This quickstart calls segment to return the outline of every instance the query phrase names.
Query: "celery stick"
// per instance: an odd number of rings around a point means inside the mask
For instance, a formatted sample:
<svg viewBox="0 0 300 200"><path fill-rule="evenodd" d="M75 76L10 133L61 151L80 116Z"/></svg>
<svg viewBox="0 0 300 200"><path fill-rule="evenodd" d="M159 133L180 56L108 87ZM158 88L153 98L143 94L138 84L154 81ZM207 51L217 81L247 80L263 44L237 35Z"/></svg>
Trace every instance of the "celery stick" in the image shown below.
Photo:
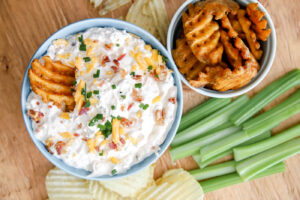
<svg viewBox="0 0 300 200"><path fill-rule="evenodd" d="M223 108L205 118L199 122L180 132L176 135L172 143L172 146L177 146L185 143L190 141L195 138L198 137L211 129L213 128L211 127L216 127L227 122L230 115L234 112L242 107L249 99L247 95L243 95L235 100L234 101Z"/></svg>
<svg viewBox="0 0 300 200"><path fill-rule="evenodd" d="M268 139L252 144L244 146L233 148L234 156L235 161L239 161L259 153L276 146L292 139L296 137L300 136L300 124L297 125L278 134Z"/></svg>
<svg viewBox="0 0 300 200"><path fill-rule="evenodd" d="M179 132L187 128L204 118L208 116L214 112L225 106L231 102L231 99L229 98L212 98L194 108L185 114L181 119L181 121L178 129L177 132Z"/></svg>
<svg viewBox="0 0 300 200"><path fill-rule="evenodd" d="M169 151L171 156L172 160L173 161L192 155L200 151L201 148L218 140L236 132L242 129L240 127L232 126L233 125L226 127L223 129L196 139L192 141L179 146L177 146L173 148Z"/></svg>
<svg viewBox="0 0 300 200"><path fill-rule="evenodd" d="M227 137L219 140L214 143L211 144L204 147L200 150L201 158L201 160L202 162L211 158L225 151L229 150L234 147L240 144L241 144L251 138L243 131L239 131L235 133L230 135Z"/></svg>
<svg viewBox="0 0 300 200"><path fill-rule="evenodd" d="M204 169L196 169L188 172L197 180L202 180L219 176L232 173L236 171L235 166L235 161L227 161L229 162L224 162L220 164L218 164L208 167Z"/></svg>
<svg viewBox="0 0 300 200"><path fill-rule="evenodd" d="M250 179L264 170L267 169L291 156L292 156L300 152L300 138L297 138L279 145L263 152L241 161L236 163L236 169L241 178L246 181Z"/></svg>
<svg viewBox="0 0 300 200"><path fill-rule="evenodd" d="M230 117L230 120L236 125L240 125L247 120L272 101L288 90L300 84L300 70L298 69L294 69L296 70L291 71L285 75L270 84L251 99L245 106L240 109Z"/></svg>
<svg viewBox="0 0 300 200"><path fill-rule="evenodd" d="M232 150L232 149L225 151L207 160L202 162L201 159L201 155L200 153L193 155L193 159L197 162L198 165L201 169L204 168L212 163L233 153ZM251 139L245 142L238 146L238 147L240 146L252 144L254 143L265 139L271 137L271 133L272 132L268 131Z"/></svg>
<svg viewBox="0 0 300 200"><path fill-rule="evenodd" d="M218 177L208 180L200 182L200 186L201 185L204 192L205 193L211 192L217 190L243 182L242 178L236 173L231 173L233 174L230 174ZM284 162L281 162L267 169L258 174L251 179L252 180L267 176L278 173L284 172L285 170L285 166Z"/></svg>
<svg viewBox="0 0 300 200"><path fill-rule="evenodd" d="M249 136L256 135L270 129L281 122L287 119L293 115L299 112L300 112L300 90L296 92L290 97L275 107L265 112L250 120L243 124L243 128Z"/></svg>

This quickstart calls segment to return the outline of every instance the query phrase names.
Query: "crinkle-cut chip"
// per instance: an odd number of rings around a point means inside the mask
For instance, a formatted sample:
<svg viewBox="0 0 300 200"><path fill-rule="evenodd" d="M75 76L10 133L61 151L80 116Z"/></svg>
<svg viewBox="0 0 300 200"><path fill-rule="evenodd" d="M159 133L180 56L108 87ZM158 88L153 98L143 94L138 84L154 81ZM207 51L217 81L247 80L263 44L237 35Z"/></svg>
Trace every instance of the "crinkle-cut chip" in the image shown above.
<svg viewBox="0 0 300 200"><path fill-rule="evenodd" d="M101 4L103 0L90 0L90 4L94 5L94 6L96 9L99 5L100 7L100 3Z"/></svg>
<svg viewBox="0 0 300 200"><path fill-rule="evenodd" d="M75 78L71 76L68 76L56 73L57 72L52 71L44 66L42 65L38 59L34 59L32 63L32 70L42 78L46 80L52 81L53 82L62 84L70 86L74 82Z"/></svg>
<svg viewBox="0 0 300 200"><path fill-rule="evenodd" d="M238 36L238 32L236 32L232 26L230 21L229 20L227 16L224 16L221 20L222 28L226 29L227 31L227 33L230 38L234 38Z"/></svg>
<svg viewBox="0 0 300 200"><path fill-rule="evenodd" d="M258 9L258 4L256 3L251 3L247 5L246 10L250 20L251 20L253 24L251 28L256 32L258 38L263 41L266 41L271 32L271 29L266 29L267 25L267 21L266 19L262 19L265 15L266 14Z"/></svg>
<svg viewBox="0 0 300 200"><path fill-rule="evenodd" d="M250 48L251 52L258 61L261 57L263 53L264 52L260 49L260 45L258 41L257 40L255 32L251 30L251 21L246 18L246 11L242 9L241 8L238 12L237 16L238 20L239 21L243 31L245 34L246 39Z"/></svg>
<svg viewBox="0 0 300 200"><path fill-rule="evenodd" d="M235 15L229 14L228 17L231 25L234 30L235 31L237 32L239 37L242 39L246 39L245 35L239 22L237 18L237 15Z"/></svg>
<svg viewBox="0 0 300 200"><path fill-rule="evenodd" d="M122 197L118 195L119 194L113 192L106 189L101 185L99 181L89 181L88 186L89 191L92 195L93 199L98 200L122 200Z"/></svg>
<svg viewBox="0 0 300 200"><path fill-rule="evenodd" d="M155 184L154 181L153 177L154 173L154 165L153 165L141 171L136 174L123 178L115 180L101 181L98 182L105 188L109 190L118 194L123 197L127 197L132 198L136 196L139 192L145 188Z"/></svg>
<svg viewBox="0 0 300 200"><path fill-rule="evenodd" d="M104 15L124 5L131 2L131 0L105 0L103 4L103 6L101 10L99 12L100 15Z"/></svg>
<svg viewBox="0 0 300 200"><path fill-rule="evenodd" d="M203 4L203 10L205 10L209 12L211 14L215 16L215 20L218 20L222 18L229 13L236 14L239 8L239 4L231 0L205 0Z"/></svg>
<svg viewBox="0 0 300 200"><path fill-rule="evenodd" d="M138 200L183 200L181 199L188 200L201 200L205 197L202 189L199 183L187 172L182 169L174 169L166 172L161 178L156 181L156 185L152 185L151 187L148 187L140 193L137 197Z"/></svg>
<svg viewBox="0 0 300 200"><path fill-rule="evenodd" d="M217 22L213 21L213 15L206 11L202 10L202 6L196 6L191 4L189 7L189 13L183 13L182 17L184 33L186 38L187 43L188 43L191 50L198 60L201 62L209 64L215 64L221 61L223 51L223 47L220 43L219 38L220 40L219 27Z"/></svg>
<svg viewBox="0 0 300 200"><path fill-rule="evenodd" d="M86 180L77 178L77 177L72 176L57 168L54 168L49 171L46 177L46 188L48 195L50 199L59 200L68 200L72 199L81 200L93 200L93 196L92 195L89 191L88 183Z"/></svg>
<svg viewBox="0 0 300 200"><path fill-rule="evenodd" d="M163 0L151 0L148 2L149 6L151 15L155 25L156 26L161 40L163 44L166 44L166 38L168 30L169 24L169 20L167 14L167 13L164 2Z"/></svg>
<svg viewBox="0 0 300 200"><path fill-rule="evenodd" d="M205 72L200 72L199 75L198 80L191 80L190 83L193 86L198 88L199 87L207 86L208 87L218 91L226 91L232 89L234 90L242 87L249 83L253 77L255 77L257 73L257 69L255 67L251 66L241 66L231 71L230 68L224 68L220 66L211 67L211 66L206 68Z"/></svg>
<svg viewBox="0 0 300 200"><path fill-rule="evenodd" d="M225 31L221 30L221 42L223 43L226 56L228 61L233 67L234 68L240 67L242 64L242 58L239 52L239 50L234 47L233 46L230 41L230 38Z"/></svg>
<svg viewBox="0 0 300 200"><path fill-rule="evenodd" d="M33 85L34 85L42 89L46 92L57 94L66 95L71 96L72 94L71 88L68 86L63 85L58 83L53 82L49 80L46 80L39 76L34 70L30 69L29 70L28 75L30 80L30 84Z"/></svg>
<svg viewBox="0 0 300 200"><path fill-rule="evenodd" d="M142 9L146 6L148 6L148 4L149 0L138 0L133 3L128 12L126 17L126 21L130 22L137 25L146 30L159 40L162 41L162 39L161 39L156 26L155 25L153 18L152 20L152 15L150 9ZM144 14L144 12L148 12L148 14Z"/></svg>
<svg viewBox="0 0 300 200"><path fill-rule="evenodd" d="M43 59L45 62L45 67L59 74L67 75L70 76L75 77L75 72L74 68L73 68L61 63L60 61L55 61L53 62L49 56L44 56Z"/></svg>
<svg viewBox="0 0 300 200"><path fill-rule="evenodd" d="M187 79L190 80L197 77L199 72L203 69L204 69L205 64L200 62L199 62L190 49L183 35L180 38L176 40L176 48L172 52L173 57L178 68L181 73L186 76Z"/></svg>
<svg viewBox="0 0 300 200"><path fill-rule="evenodd" d="M53 63L49 56L42 57L46 64L42 65L39 60L34 60L32 63L32 67L28 73L30 84L32 89L37 95L41 96L43 101L47 103L47 102L52 101L56 106L61 107L65 106L66 110L73 110L75 105L75 104L71 89L72 89L72 83L75 79L74 74L75 69L65 65L57 61Z"/></svg>

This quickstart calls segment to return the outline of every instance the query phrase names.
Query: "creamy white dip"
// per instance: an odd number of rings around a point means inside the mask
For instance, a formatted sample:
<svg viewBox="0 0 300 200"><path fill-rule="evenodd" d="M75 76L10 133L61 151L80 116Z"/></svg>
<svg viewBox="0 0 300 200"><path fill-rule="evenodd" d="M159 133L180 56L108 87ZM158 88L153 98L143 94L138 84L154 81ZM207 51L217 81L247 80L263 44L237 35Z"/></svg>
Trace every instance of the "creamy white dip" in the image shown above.
<svg viewBox="0 0 300 200"><path fill-rule="evenodd" d="M55 41L49 48L47 54L52 60L58 60L67 65L79 68L76 73L77 85L81 79L86 82L86 92L94 92L89 99L91 104L85 112L81 112L75 109L68 114L69 118L61 117L63 110L50 103L44 103L38 95L32 92L28 98L26 107L28 111L32 110L40 114L41 118L38 122L32 121L32 125L36 137L48 146L49 151L69 165L91 171L91 176L110 175L116 173L122 173L151 154L156 152L164 140L174 120L177 104L176 100L177 90L172 76L172 72L166 68L161 56L157 56L154 50L142 40L124 31L120 31L112 28L92 28L85 32ZM112 122L112 116L129 120L133 123L128 127L121 123L123 131L120 135L121 140L118 144L112 143L112 134L105 138L99 131L99 124L104 125L106 121ZM81 42L77 39L82 35L86 46L86 51L79 50ZM164 109L163 123L158 123L156 118L157 112L161 114ZM98 113L103 117L91 126L90 122ZM143 100L138 102L133 95L133 89ZM58 150L56 144L60 141L64 142L63 149ZM144 58L149 58L154 65L150 67ZM99 77L93 76L100 70ZM157 67L160 73L155 75ZM85 62L86 56L91 59ZM106 56L110 60L103 61Z"/></svg>

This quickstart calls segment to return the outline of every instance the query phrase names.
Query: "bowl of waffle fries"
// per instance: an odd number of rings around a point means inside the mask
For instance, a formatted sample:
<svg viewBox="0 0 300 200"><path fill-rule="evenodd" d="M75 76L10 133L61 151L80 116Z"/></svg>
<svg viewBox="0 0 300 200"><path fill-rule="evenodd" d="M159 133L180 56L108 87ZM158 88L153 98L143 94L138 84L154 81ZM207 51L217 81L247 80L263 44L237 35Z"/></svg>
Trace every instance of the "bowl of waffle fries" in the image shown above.
<svg viewBox="0 0 300 200"><path fill-rule="evenodd" d="M196 0L188 0L181 6L175 14L170 24L167 39L167 48L177 66L183 82L190 88L199 93L210 97L223 98L234 97L243 94L247 92L259 84L267 74L271 67L276 53L276 32L272 21L266 10L260 3L247 0L206 0L202 1Z"/></svg>
<svg viewBox="0 0 300 200"><path fill-rule="evenodd" d="M175 65L163 45L149 33L137 26L120 20L105 18L93 18L79 21L62 28L49 37L38 49L30 60L24 76L21 93L22 115L28 132L35 145L46 158L57 167L68 173L81 178L93 180L105 180L123 177L133 174L149 166L159 158L169 146L177 130L182 112L182 88L179 74L177 74ZM113 153L121 151L122 144L135 148L134 144L137 140L130 138L120 139L124 135L128 135L125 128L120 128L124 123L127 127L142 124L138 121L130 121L118 115L113 116L108 114L122 110L121 102L104 108L111 111L104 117L106 110L101 114L95 116L88 113L94 109L99 109L93 103L92 98L102 98L101 87L106 84L113 84L114 79L99 80L105 76L123 77L122 81L117 82L128 85L125 79L132 82L133 92L128 93L127 98L125 94L120 96L122 85L108 85L108 91L118 94L117 98L121 101L136 101L125 108L127 112L137 109L141 110L135 116L144 119L147 113L157 116L155 123L161 122L160 128L165 125L168 129L161 128L166 137L160 137L156 147L150 145L151 151L142 158L133 154L132 165L119 173L115 168L111 170L107 168L109 173L98 175L91 175L93 171L64 162L70 155L63 158L58 156L67 155L69 147L81 143L82 145L76 153L80 154L82 147L88 156L104 159L109 153L99 149L102 143L95 149L95 140L91 144L87 138L88 126L96 128L95 137L103 137L103 145ZM94 68L85 68L87 73L80 74L76 63L72 65L59 60L55 60L53 56L49 54L51 48L56 52L56 45L64 46L79 55L85 56L93 46L87 42L97 43L97 48L102 49L106 56L98 56L97 65L93 65ZM174 98L170 101L164 101L168 107L173 106L175 112L165 112L163 107L159 113L154 107L161 103L165 97L160 97L150 104L140 104L146 97L142 96L142 89L146 86L146 82L141 83L146 75L153 85L157 84L157 88L167 82L172 84L171 88L175 88ZM130 62L136 58L130 54L134 46L143 50L156 55L157 59L151 68L147 67L142 71L141 67L134 69L129 65L120 62ZM49 135L57 129L63 129L76 124L76 131L59 133L60 141L53 141ZM118 41L114 46L105 44L107 41L100 33L109 37L112 33L119 36ZM77 82L76 78L86 77L91 84L97 84L98 91L87 92L89 85L81 80ZM88 67L95 56L85 57L78 66ZM90 35L104 38L105 42L89 39L86 34L83 40L83 34L93 33ZM119 163L109 157L106 162L116 167ZM41 108L41 113L27 108L31 105ZM97 103L113 101L113 96L96 102ZM123 69L125 65L133 70L125 74ZM159 75L155 70L159 62L159 68L164 74ZM46 134L46 140L37 136L42 132ZM55 119L61 120L54 126L49 126ZM72 121L72 115L80 117L79 121ZM49 114L51 111L60 113L55 117ZM124 166L128 167L129 159L125 159ZM79 165L89 160L79 159ZM31 103L30 97L40 99ZM73 139L79 142L66 144ZM85 127L87 127L82 133L77 131ZM66 40L74 38L73 43ZM167 114L171 114L173 118L168 118ZM88 69L94 70L90 75ZM90 156L89 151L96 153ZM51 109L43 113L43 109ZM92 120L84 120L91 116ZM112 55L119 57L115 60ZM111 62L107 59L111 56ZM143 72L143 76L137 74ZM169 78L163 80L164 76ZM127 38L121 36L125 34ZM110 65L115 62L115 66ZM120 68L115 67L120 64ZM108 72L103 72L106 68ZM53 119L47 118L49 115ZM113 121L108 124L108 120ZM104 137L104 133L109 135ZM111 144L107 141L111 139ZM116 53L123 54L120 56ZM162 61L164 57L166 61Z"/></svg>

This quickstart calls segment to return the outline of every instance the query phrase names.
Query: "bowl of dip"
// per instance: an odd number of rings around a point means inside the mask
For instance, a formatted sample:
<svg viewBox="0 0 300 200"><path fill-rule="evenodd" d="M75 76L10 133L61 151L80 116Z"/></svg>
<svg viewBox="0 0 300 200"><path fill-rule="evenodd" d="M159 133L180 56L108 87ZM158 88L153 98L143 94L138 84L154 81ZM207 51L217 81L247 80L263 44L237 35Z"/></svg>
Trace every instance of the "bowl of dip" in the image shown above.
<svg viewBox="0 0 300 200"><path fill-rule="evenodd" d="M251 0L233 0L239 4L241 8L245 8L249 3L258 3L258 9L265 13L264 19L268 20L267 21L267 28L271 28L271 33L266 41L261 43L263 54L260 60L258 60L260 67L258 72L254 78L248 83L240 88L233 90L228 90L223 92L204 87L197 88L191 85L187 79L184 75L180 73L180 76L184 84L196 92L206 96L218 98L229 98L238 96L246 93L251 90L259 84L266 76L270 70L272 66L276 53L276 30L270 15L267 11L259 1ZM182 22L182 13L188 11L188 5L197 3L202 0L187 0L180 6L174 15L170 23L168 31L167 40L167 48L170 54L172 54L172 50L176 49L176 41L180 36L183 31ZM173 59L173 55L171 58Z"/></svg>
<svg viewBox="0 0 300 200"><path fill-rule="evenodd" d="M70 174L81 178L93 180L106 180L124 177L135 173L147 167L157 160L166 150L174 137L179 124L182 112L182 88L179 74L169 54L162 44L149 33L134 25L120 20L104 18L95 18L79 21L64 27L53 34L40 46L31 59L24 76L21 93L21 101L23 118L28 132L34 143L42 154L54 165ZM51 102L46 103L35 93L31 89L28 73L33 61L38 59L43 64L43 56L72 67L78 66L77 60L80 60L80 65L87 68L81 72L82 68L77 68L74 85L74 91L81 80L85 82L85 89L81 91L81 95L86 96L84 108L89 107L83 111L75 109L67 113ZM121 122L117 143L112 137L112 129L114 119ZM30 111L40 114L41 120L33 121L30 116ZM59 147L58 143L65 145L63 151ZM86 48L80 48L83 42Z"/></svg>

